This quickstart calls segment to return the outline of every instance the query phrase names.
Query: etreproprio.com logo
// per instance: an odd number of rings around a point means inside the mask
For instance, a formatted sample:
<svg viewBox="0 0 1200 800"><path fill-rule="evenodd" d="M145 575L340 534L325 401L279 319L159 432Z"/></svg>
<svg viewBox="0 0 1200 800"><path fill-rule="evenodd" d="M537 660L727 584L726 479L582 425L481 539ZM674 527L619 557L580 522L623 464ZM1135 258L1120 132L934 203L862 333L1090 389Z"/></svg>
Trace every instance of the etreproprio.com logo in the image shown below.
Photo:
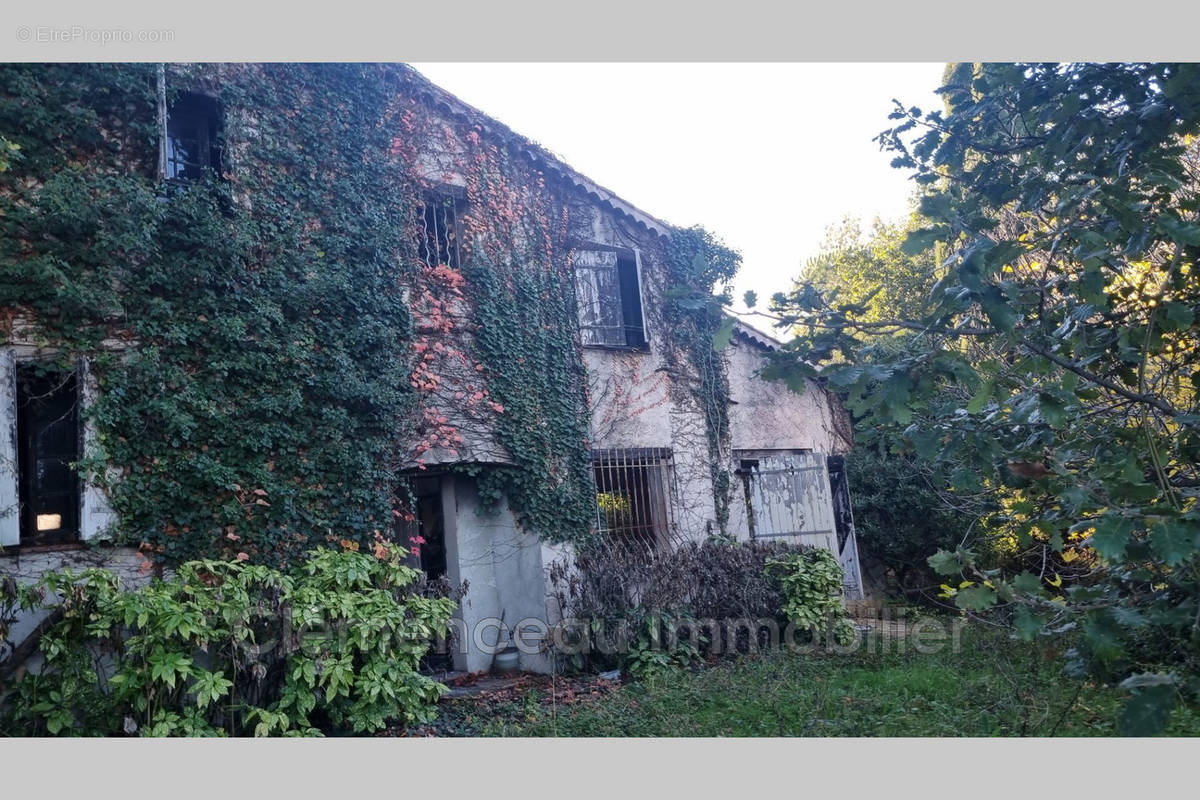
<svg viewBox="0 0 1200 800"><path fill-rule="evenodd" d="M93 45L150 43L173 43L176 32L172 29L134 29L118 27L93 27L81 25L58 26L48 25L38 25L34 26L22 25L15 28L15 39L21 43L46 44L70 44L79 43Z"/></svg>

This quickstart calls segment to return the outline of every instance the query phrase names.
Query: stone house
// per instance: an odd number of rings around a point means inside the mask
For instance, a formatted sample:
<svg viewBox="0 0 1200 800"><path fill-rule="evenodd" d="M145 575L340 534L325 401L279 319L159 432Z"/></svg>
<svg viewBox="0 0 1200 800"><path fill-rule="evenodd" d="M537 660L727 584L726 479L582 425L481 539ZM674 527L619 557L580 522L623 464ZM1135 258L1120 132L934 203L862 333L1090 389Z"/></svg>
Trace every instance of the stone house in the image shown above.
<svg viewBox="0 0 1200 800"><path fill-rule="evenodd" d="M362 66L362 75L386 85L397 101L391 149L420 190L412 217L419 266L403 280L414 320L409 362L419 424L399 435L397 471L412 491L391 533L419 546L413 563L468 590L461 603L456 669L487 670L500 627L522 644L521 666L538 671L549 663L536 644L564 610L555 607L546 576L552 561L570 557L571 547L532 530L510 490L487 483L489 474L519 467L522 459L504 425L515 413L504 405L501 381L486 361L481 304L463 289L462 268L473 259L512 265L527 257L528 231L497 245L495 229L534 209L554 223L553 263L568 276L566 322L581 409L567 397L557 413L579 415L590 460L592 526L601 535L651 552L684 540L775 538L829 547L843 557L850 596L861 593L852 521L839 456L849 448L848 421L835 396L814 382L802 394L756 376L777 341L738 320L719 359L728 391L712 399L700 389L690 355L679 348L667 306L675 287L667 262L675 228L623 200L530 141L400 65ZM78 354L73 371L44 375L29 366L46 353L60 353L19 305L3 309L9 322L0 347L0 570L30 580L47 568L83 563L110 564L139 581L132 548L102 546L121 524L103 486L69 466L93 453L101 433L88 410L101 391L86 353ZM130 159L130 169L154 170L161 181L185 184L213 171L226 174L234 207L260 208L265 198L237 182L237 173L252 166L257 139L273 114L290 115L293 109L244 106L236 87L260 75L254 65L169 65L158 72L155 152ZM137 350L139 340L114 334L101 344L112 351ZM502 157L505 172L488 172L486 187L474 163ZM128 465L110 462L103 474L116 481ZM19 622L10 639L28 634L38 620ZM338 105L340 97L308 96L306 103ZM708 402L721 402L725 413L712 414Z"/></svg>

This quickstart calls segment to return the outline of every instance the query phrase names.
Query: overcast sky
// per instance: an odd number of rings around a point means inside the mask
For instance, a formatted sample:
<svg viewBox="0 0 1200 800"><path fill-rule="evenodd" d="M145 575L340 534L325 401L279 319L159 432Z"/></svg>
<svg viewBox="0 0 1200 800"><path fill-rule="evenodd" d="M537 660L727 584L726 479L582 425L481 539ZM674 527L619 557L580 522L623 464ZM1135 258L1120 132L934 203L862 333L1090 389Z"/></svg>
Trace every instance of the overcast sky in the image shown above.
<svg viewBox="0 0 1200 800"><path fill-rule="evenodd" d="M753 288L764 302L773 292L786 290L806 259L818 252L826 227L847 215L894 218L904 214L913 186L906 173L892 168L872 138L889 125L892 98L927 109L942 104L935 94L944 64L465 64L419 63L413 65L432 81L558 155L575 168L655 217L677 225L701 224L743 253L743 270L735 286L738 296Z"/></svg>

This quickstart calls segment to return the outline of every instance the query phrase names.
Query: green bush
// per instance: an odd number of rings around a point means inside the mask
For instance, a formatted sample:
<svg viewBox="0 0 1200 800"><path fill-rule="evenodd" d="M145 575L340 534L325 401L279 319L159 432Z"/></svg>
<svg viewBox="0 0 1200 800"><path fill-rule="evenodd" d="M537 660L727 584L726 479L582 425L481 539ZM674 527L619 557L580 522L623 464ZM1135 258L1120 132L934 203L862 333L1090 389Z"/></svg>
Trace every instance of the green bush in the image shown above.
<svg viewBox="0 0 1200 800"><path fill-rule="evenodd" d="M888 590L896 590L912 600L921 597L932 602L942 580L928 565L927 558L940 549L952 550L977 527L983 515L994 509L972 497L956 496L928 466L911 455L884 455L864 447L846 456L846 467L858 545L864 562L885 569Z"/></svg>
<svg viewBox="0 0 1200 800"><path fill-rule="evenodd" d="M777 582L784 597L783 611L789 620L801 628L818 631L823 624L829 624L834 638L839 644L846 644L854 638L855 629L847 617L841 600L844 576L843 570L836 555L827 549L818 547L771 558L765 563L764 574Z"/></svg>
<svg viewBox="0 0 1200 800"><path fill-rule="evenodd" d="M418 672L418 663L436 636L444 635L454 604L450 599L423 597L413 592L421 573L405 565L405 549L379 541L372 551L315 549L294 574L240 561L192 561L181 565L175 576L130 592L113 573L100 569L46 574L38 584L21 588L22 604L27 610L59 608L62 617L42 635L39 648L45 663L19 680L6 698L0 720L3 732L18 735L106 735L138 733L151 736L318 735L323 731L373 732L392 719L405 724L428 721L444 687Z"/></svg>
<svg viewBox="0 0 1200 800"><path fill-rule="evenodd" d="M696 623L696 619L685 611L673 614L648 614L643 621L642 628L621 660L621 668L633 678L642 679L662 674L681 667L686 667L701 659L700 646L706 643L708 638L700 631L686 639L679 637L680 627Z"/></svg>

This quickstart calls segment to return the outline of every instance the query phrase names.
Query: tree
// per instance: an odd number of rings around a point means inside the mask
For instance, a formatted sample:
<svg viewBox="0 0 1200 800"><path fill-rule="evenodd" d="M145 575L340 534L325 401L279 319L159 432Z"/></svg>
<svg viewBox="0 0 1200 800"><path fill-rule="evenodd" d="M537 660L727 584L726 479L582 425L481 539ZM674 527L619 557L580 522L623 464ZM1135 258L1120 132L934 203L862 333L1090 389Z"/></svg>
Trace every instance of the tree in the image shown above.
<svg viewBox="0 0 1200 800"><path fill-rule="evenodd" d="M992 492L1003 509L997 520L1027 557L1018 569L985 568L970 545L936 554L929 563L952 580L944 591L964 611L1003 615L1023 638L1081 631L1067 666L1076 673L1120 684L1131 692L1121 723L1126 734L1154 732L1180 698L1195 697L1200 659L1200 469L1200 412L1196 391L1200 378L1196 309L1200 304L1200 158L1195 137L1200 129L1200 67L1190 64L955 64L940 91L947 107L927 112L898 104L880 143L922 188L919 210L930 223L908 235L903 251L916 256L938 251L936 282L920 307L882 316L878 307L805 284L774 298L773 311L798 335L775 355L769 374L795 384L818 371L846 394L850 408L869 429L896 431L920 458L948 471L958 490ZM884 346L900 331L922 346Z"/></svg>
<svg viewBox="0 0 1200 800"><path fill-rule="evenodd" d="M911 597L937 603L937 586L941 582L926 562L939 548L953 548L976 529L985 513L992 510L985 495L956 493L949 487L949 471L915 456L909 442L886 427L872 426L870 419L860 420L856 436L859 446L847 459L847 471L854 502L857 534L864 565L883 578L889 590L896 589ZM880 321L894 317L919 315L936 279L939 256L932 250L911 254L903 250L907 235L929 223L915 211L900 223L887 223L876 219L865 236L859 220L849 217L829 228L820 254L808 261L801 278L828 299L835 298L862 308L861 320ZM885 363L897 351L928 348L931 344L912 331L901 330L875 343L882 356L864 356L860 363Z"/></svg>
<svg viewBox="0 0 1200 800"><path fill-rule="evenodd" d="M828 229L820 253L805 264L802 280L827 293L837 290L840 299L867 306L862 317L867 320L885 320L900 313L918 313L936 280L937 258L932 250L915 254L907 253L903 248L908 233L922 227L926 221L914 212L901 225L876 219L865 234L860 219L848 217Z"/></svg>

